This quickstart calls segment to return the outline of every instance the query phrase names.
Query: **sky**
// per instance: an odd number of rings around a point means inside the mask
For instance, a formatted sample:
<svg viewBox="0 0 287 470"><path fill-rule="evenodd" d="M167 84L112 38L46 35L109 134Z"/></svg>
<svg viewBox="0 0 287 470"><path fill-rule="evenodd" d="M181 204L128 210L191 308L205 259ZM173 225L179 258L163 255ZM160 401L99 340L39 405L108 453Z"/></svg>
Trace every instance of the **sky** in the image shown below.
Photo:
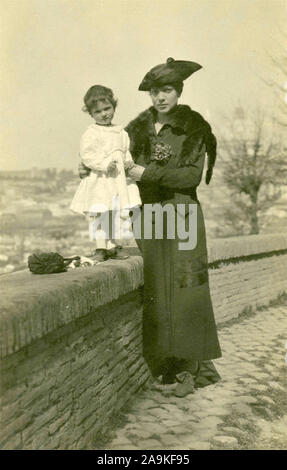
<svg viewBox="0 0 287 470"><path fill-rule="evenodd" d="M81 110L83 97L89 87L95 84L101 84L112 88L119 101L114 123L125 125L151 104L149 94L138 91L139 84L149 69L160 63L164 63L168 57L198 62L204 67L186 81L180 103L187 104L207 118L213 127L220 128L223 122L223 114L231 115L237 105L246 108L260 106L270 112L274 109L274 96L271 88L266 85L266 80L283 80L272 65L269 57L278 55L287 16L287 0L4 0L0 0L1 34L0 58L1 62L1 142L0 169L5 170L25 169L35 167L76 168L79 160L78 151L80 138L92 119Z"/></svg>

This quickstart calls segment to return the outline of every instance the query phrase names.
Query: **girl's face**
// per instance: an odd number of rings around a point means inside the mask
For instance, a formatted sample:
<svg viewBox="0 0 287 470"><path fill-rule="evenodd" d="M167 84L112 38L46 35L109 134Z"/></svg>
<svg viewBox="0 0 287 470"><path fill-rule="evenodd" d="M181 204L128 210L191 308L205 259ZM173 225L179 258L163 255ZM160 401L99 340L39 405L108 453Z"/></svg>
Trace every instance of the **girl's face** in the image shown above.
<svg viewBox="0 0 287 470"><path fill-rule="evenodd" d="M164 86L151 88L150 93L151 98L154 106L157 111L162 114L167 114L173 107L177 105L178 99L179 97L175 88L171 85L166 85Z"/></svg>
<svg viewBox="0 0 287 470"><path fill-rule="evenodd" d="M107 126L111 125L115 111L115 110L112 104L108 101L98 101L96 105L91 111L91 115L94 119L96 123L96 124L101 125Z"/></svg>

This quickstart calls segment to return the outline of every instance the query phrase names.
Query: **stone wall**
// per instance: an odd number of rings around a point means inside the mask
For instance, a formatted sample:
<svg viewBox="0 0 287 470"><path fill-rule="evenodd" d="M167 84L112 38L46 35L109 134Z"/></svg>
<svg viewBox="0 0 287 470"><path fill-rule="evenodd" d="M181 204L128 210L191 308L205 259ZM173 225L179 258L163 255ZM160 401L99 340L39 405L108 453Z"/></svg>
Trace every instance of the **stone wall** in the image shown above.
<svg viewBox="0 0 287 470"><path fill-rule="evenodd" d="M1 276L1 323L0 327L1 349L1 430L0 443L2 449L83 449L108 425L110 416L124 405L149 379L149 373L142 357L142 339L141 332L143 275L141 256L134 256L123 262L109 261L95 267L72 270L66 273L34 276L28 270ZM287 237L283 235L267 235L215 240L211 240L209 246L209 279L217 324L236 317L246 309L266 305L287 289Z"/></svg>
<svg viewBox="0 0 287 470"><path fill-rule="evenodd" d="M1 317L1 383L2 409L0 442L3 449L81 449L102 431L113 413L121 408L125 403L148 380L149 374L142 356L141 322L142 318L142 258L135 257L123 263L110 262L95 268L85 268L54 275L34 276L29 271L2 276L3 307Z"/></svg>
<svg viewBox="0 0 287 470"><path fill-rule="evenodd" d="M274 235L255 235L243 237L234 237L225 239L211 240L209 247L209 278L211 294L217 325L238 316L245 311L268 305L270 301L275 299L282 293L287 292L287 236L283 234Z"/></svg>

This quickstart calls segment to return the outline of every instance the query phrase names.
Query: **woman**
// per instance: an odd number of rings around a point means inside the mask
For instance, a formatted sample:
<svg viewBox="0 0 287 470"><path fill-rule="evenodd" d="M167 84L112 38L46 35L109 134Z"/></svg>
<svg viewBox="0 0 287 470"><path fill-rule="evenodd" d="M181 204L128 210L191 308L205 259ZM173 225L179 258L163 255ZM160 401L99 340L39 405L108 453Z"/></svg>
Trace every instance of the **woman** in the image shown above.
<svg viewBox="0 0 287 470"><path fill-rule="evenodd" d="M153 106L142 113L125 128L130 136L132 160L138 165L134 168L143 205L142 216L142 226L144 232L144 214L147 209L146 204L158 203L163 209L168 203L178 212L178 204L185 208L183 216L188 220L191 204L195 204L197 209L197 243L194 249L179 249L180 240L175 229L175 239L168 238L167 228L168 220L164 217L163 239L145 239L143 235L140 243L144 262L144 297L143 330L144 355L154 376L162 376L163 384L177 382L175 396L182 397L194 392L194 387L201 387L217 381L221 378L210 360L221 356L210 295L208 279L206 239L203 215L196 191L202 177L206 152L208 156L208 166L206 176L206 184L210 181L216 155L216 140L208 123L197 113L185 105L179 105L178 100L183 88L183 81L202 67L197 63L185 61L179 61L169 58L166 63L156 66L147 73L140 85L138 90L149 91Z"/></svg>

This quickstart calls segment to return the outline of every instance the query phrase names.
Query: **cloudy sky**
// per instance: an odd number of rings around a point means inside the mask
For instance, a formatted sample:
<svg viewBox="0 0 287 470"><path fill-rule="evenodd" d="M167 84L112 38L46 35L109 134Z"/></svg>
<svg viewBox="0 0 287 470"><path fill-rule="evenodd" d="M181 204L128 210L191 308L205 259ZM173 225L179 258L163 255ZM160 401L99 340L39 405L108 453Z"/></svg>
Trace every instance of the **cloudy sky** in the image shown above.
<svg viewBox="0 0 287 470"><path fill-rule="evenodd" d="M33 166L44 167L73 168L77 167L79 138L90 122L90 117L81 111L83 95L92 84L101 84L111 87L119 99L115 122L125 124L150 105L149 95L137 90L142 77L152 66L165 62L167 57L199 62L203 68L186 81L181 101L204 115L216 129L221 126L223 113L228 114L237 106L250 107L260 105L271 111L274 105L272 90L263 83L265 79L279 78L271 65L269 56L277 55L286 18L287 0L54 0L0 0L1 18L1 63L2 67L1 94L2 109L1 118L1 170L8 170L29 168Z"/></svg>

